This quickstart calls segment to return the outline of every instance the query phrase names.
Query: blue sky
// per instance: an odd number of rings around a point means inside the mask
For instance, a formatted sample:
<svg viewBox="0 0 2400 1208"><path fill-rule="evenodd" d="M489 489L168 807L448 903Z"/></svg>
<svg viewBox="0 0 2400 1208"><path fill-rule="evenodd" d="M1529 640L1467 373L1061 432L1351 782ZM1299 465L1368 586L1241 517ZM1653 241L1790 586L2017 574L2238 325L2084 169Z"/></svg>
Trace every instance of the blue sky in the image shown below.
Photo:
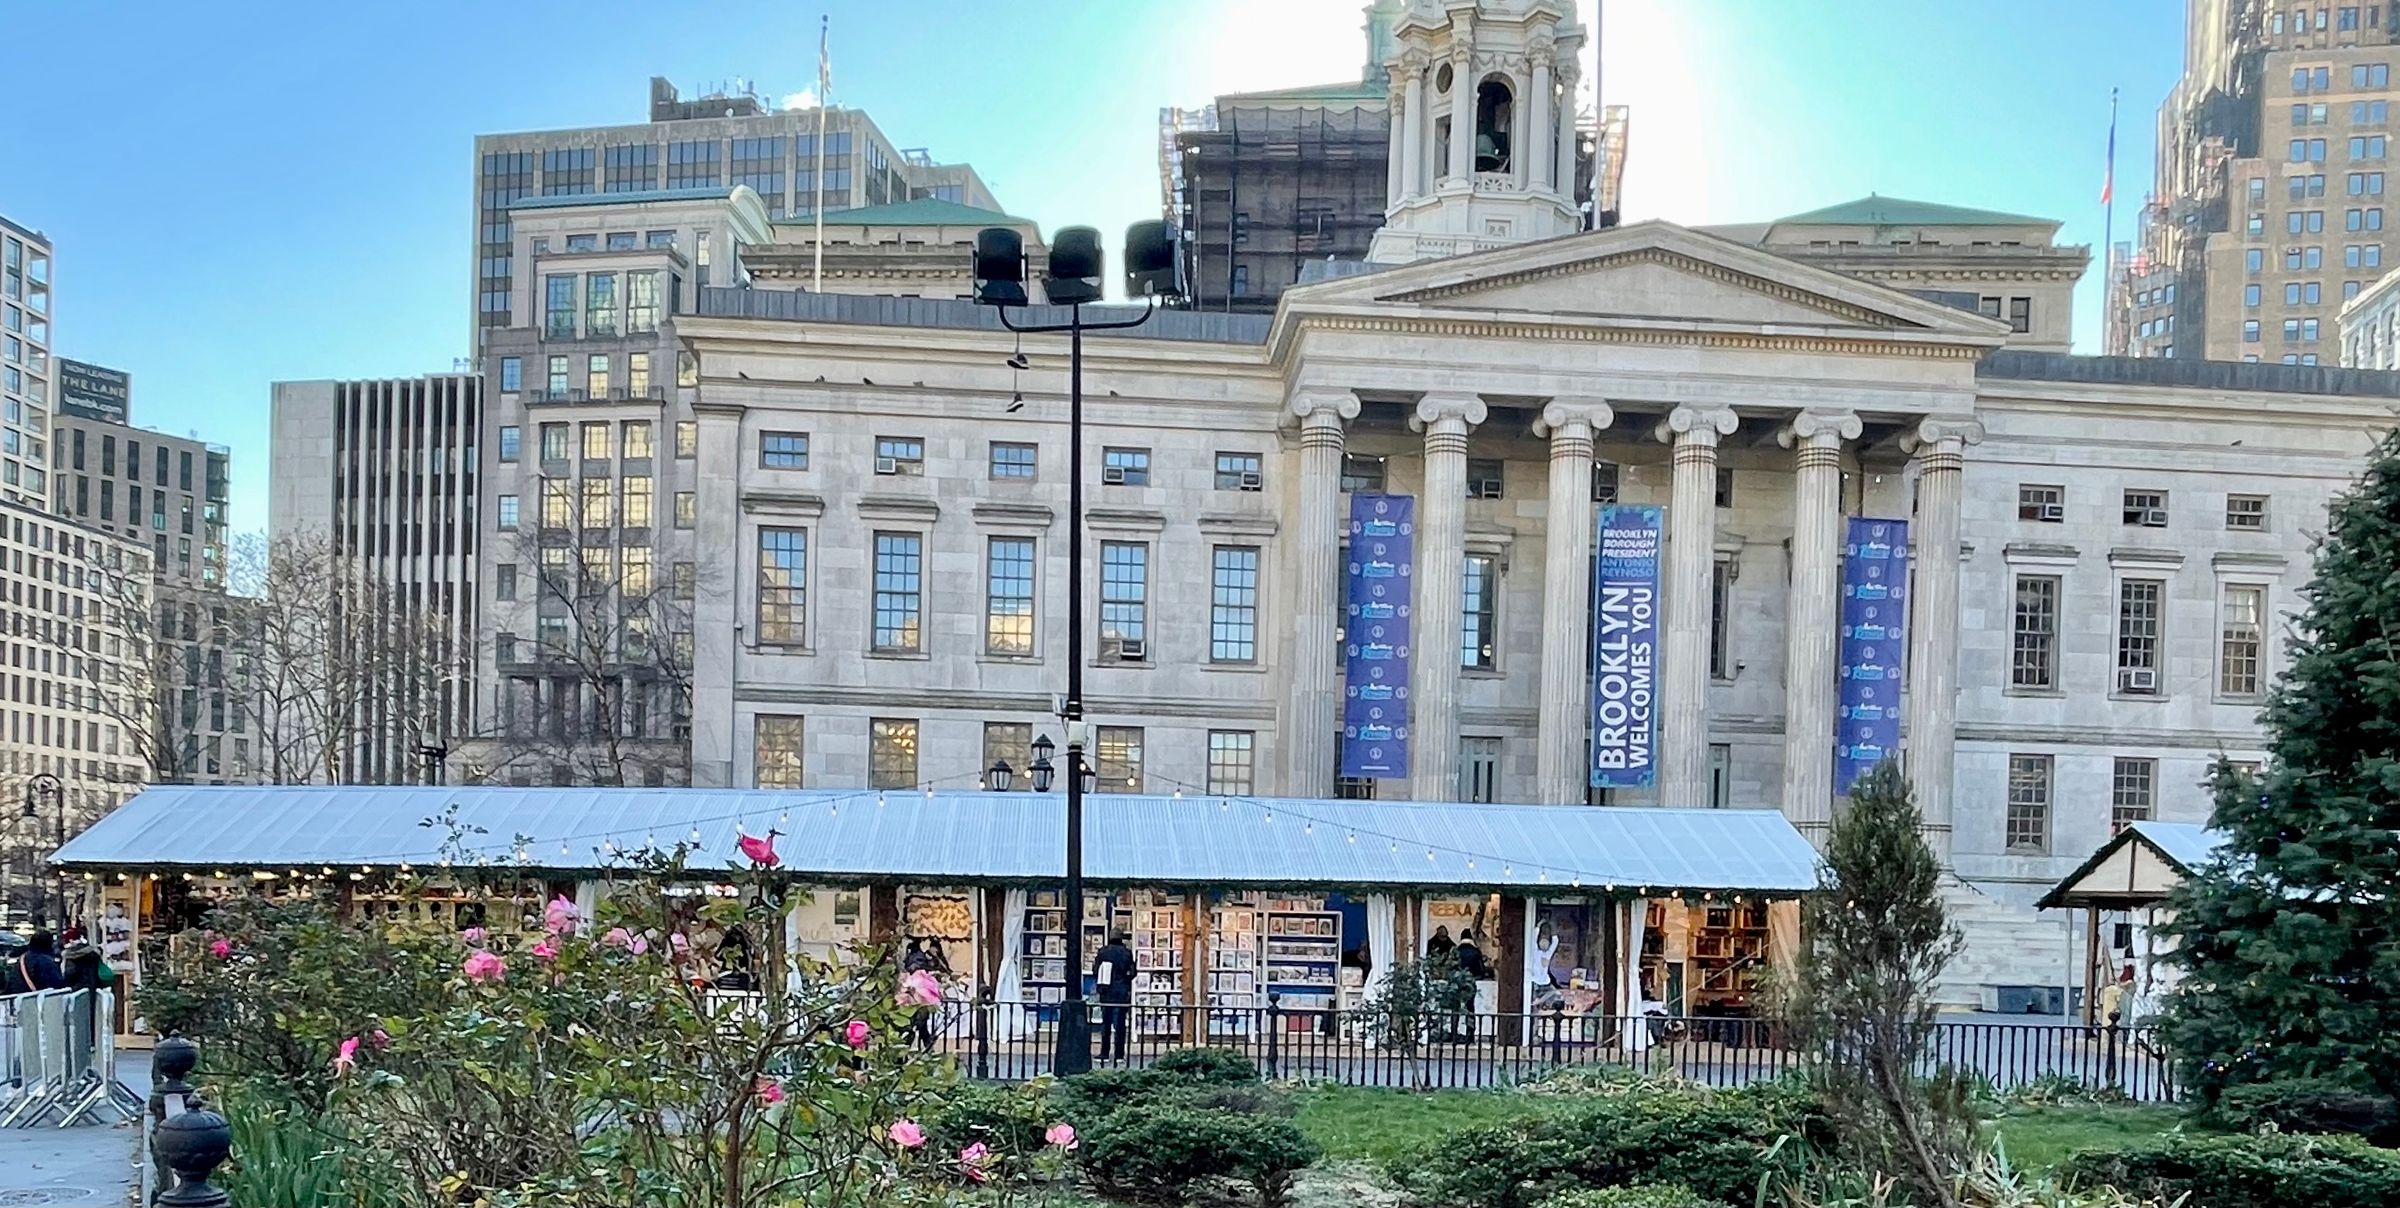
<svg viewBox="0 0 2400 1208"><path fill-rule="evenodd" d="M55 48L7 58L10 117L0 124L0 212L55 239L59 353L132 371L136 422L233 446L237 530L266 526L268 383L280 379L446 371L468 348L471 142L476 133L640 121L650 74L672 78L687 92L740 76L771 97L814 88L818 14L832 17L835 102L866 109L897 143L976 163L1005 206L1050 228L1085 221L1110 231L1157 212L1156 110L1234 91L1355 76L1363 56L1357 0L727 0L688 6L641 0L194 5L141 0L99 5L4 0L0 31L11 45ZM2098 246L2109 88L2120 87L2117 236L2125 239L2149 179L2155 108L2181 67L2181 0L1972 4L1941 0L1608 0L1604 20L1604 99L1632 107L1626 214L1695 223L1762 220L1873 192L2063 218L2063 240ZM2078 296L2077 349L2098 349L2098 273Z"/></svg>

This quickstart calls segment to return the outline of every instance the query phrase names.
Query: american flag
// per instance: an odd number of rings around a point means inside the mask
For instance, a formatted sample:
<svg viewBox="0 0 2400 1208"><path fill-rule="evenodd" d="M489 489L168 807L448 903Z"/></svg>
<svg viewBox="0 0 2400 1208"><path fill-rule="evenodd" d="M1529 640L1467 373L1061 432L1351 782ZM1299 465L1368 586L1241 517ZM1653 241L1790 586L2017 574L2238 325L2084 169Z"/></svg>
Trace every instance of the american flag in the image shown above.
<svg viewBox="0 0 2400 1208"><path fill-rule="evenodd" d="M2111 115L2107 142L2106 165L2103 188L2100 195L2100 204L2107 205L2113 201L2114 162L2117 118L2117 90L2112 87L2111 100Z"/></svg>

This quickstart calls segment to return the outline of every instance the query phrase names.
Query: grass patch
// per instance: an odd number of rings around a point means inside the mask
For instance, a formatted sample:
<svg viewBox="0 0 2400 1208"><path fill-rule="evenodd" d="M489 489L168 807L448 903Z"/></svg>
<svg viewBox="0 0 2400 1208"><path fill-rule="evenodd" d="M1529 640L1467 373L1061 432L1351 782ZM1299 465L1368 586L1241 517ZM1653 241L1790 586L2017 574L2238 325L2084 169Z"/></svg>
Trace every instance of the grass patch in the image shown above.
<svg viewBox="0 0 2400 1208"><path fill-rule="evenodd" d="M1549 1110L1562 1100L1487 1090L1447 1090L1422 1092L1326 1085L1310 1088L1297 1095L1297 1124L1322 1147L1329 1162L1355 1161L1382 1162L1438 1134L1453 1129L1503 1121Z"/></svg>
<svg viewBox="0 0 2400 1208"><path fill-rule="evenodd" d="M2027 1172L2052 1169L2078 1149L2115 1148L2191 1125L2181 1108L2161 1105L2075 1105L2030 1107L2014 1110L1992 1122L1992 1128L2014 1168Z"/></svg>

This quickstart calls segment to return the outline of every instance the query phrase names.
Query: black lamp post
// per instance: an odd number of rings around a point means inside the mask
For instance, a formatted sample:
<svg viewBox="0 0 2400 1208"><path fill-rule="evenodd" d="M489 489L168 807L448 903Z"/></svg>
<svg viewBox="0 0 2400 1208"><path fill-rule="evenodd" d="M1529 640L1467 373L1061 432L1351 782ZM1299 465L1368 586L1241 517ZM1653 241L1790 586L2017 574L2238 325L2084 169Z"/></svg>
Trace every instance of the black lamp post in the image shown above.
<svg viewBox="0 0 2400 1208"><path fill-rule="evenodd" d="M49 798L53 813L53 858L65 840L64 782L54 774L42 773L34 776L27 782L24 798L24 817L30 820L39 818L38 804L43 797ZM64 926L66 910L63 887L55 866L47 876L51 886L50 900L53 913L48 925L54 930Z"/></svg>
<svg viewBox="0 0 2400 1208"><path fill-rule="evenodd" d="M1065 870L1065 998L1060 1006L1054 1072L1063 1077L1089 1070L1091 1061L1084 993L1082 799L1088 790L1083 745L1082 653L1083 573L1083 332L1131 328L1149 321L1160 299L1182 296L1181 264L1174 228L1159 220L1129 226L1125 242L1127 294L1149 300L1141 315L1128 319L1086 323L1082 307L1100 301L1104 259L1098 230L1083 225L1057 231L1044 281L1047 302L1068 308L1067 321L1021 325L1010 320L1009 308L1029 306L1027 262L1020 233L1007 227L986 228L978 233L973 263L977 302L997 308L1002 325L1015 333L1068 333L1070 337L1069 382L1069 571L1066 692L1058 713L1067 726ZM1034 783L1037 791L1047 791L1050 746L1046 736L1035 745Z"/></svg>
<svg viewBox="0 0 2400 1208"><path fill-rule="evenodd" d="M1006 792L1010 790L1013 780L1013 768L1003 759L996 761L986 772L986 786L989 791Z"/></svg>
<svg viewBox="0 0 2400 1208"><path fill-rule="evenodd" d="M1034 741L1032 749L1034 759L1029 768L1032 792L1045 794L1050 790L1054 774L1054 766L1051 759L1055 746L1046 734Z"/></svg>

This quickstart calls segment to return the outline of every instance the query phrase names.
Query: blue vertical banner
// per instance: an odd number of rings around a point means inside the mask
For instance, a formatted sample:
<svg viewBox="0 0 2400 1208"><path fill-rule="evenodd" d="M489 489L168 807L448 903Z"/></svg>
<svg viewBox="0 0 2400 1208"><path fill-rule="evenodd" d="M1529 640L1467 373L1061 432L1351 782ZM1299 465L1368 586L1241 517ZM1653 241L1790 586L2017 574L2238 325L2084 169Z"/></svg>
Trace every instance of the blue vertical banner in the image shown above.
<svg viewBox="0 0 2400 1208"><path fill-rule="evenodd" d="M1838 694L1835 728L1834 794L1845 795L1860 776L1899 753L1908 583L1908 522L1855 516L1847 521L1839 617Z"/></svg>
<svg viewBox="0 0 2400 1208"><path fill-rule="evenodd" d="M1593 612L1590 771L1591 788L1647 787L1655 782L1655 723L1660 564L1664 508L1651 505L1603 505L1598 520Z"/></svg>
<svg viewBox="0 0 2400 1208"><path fill-rule="evenodd" d="M1414 497L1357 491L1351 497L1346 574L1345 651L1346 682L1339 775L1357 778L1400 778L1408 775L1414 579Z"/></svg>

